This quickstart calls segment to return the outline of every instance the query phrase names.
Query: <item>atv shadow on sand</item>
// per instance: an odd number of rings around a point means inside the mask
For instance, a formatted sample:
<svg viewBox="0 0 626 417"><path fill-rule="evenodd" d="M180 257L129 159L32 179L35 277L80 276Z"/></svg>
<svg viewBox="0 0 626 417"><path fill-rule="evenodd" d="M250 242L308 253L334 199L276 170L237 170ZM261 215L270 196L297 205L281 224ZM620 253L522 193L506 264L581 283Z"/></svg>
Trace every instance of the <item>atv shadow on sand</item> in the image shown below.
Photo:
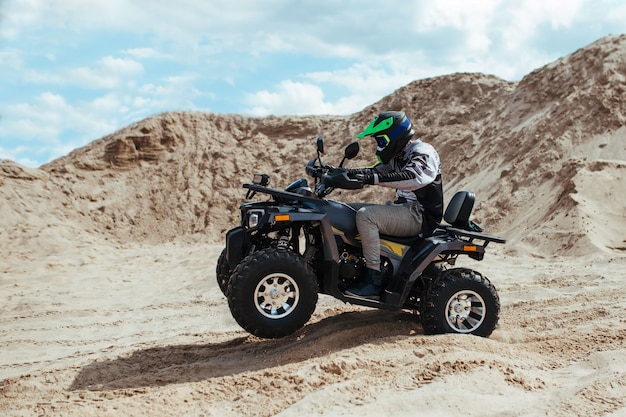
<svg viewBox="0 0 626 417"><path fill-rule="evenodd" d="M82 368L69 388L70 391L84 390L101 391L120 389L135 389L201 381L268 369L327 355L331 353L368 343L376 343L421 333L421 329L409 313L372 310L341 313L310 324L291 336L275 340L260 340L253 336L241 337L218 343L161 346L132 352L129 356L122 356L115 359L94 362Z"/></svg>

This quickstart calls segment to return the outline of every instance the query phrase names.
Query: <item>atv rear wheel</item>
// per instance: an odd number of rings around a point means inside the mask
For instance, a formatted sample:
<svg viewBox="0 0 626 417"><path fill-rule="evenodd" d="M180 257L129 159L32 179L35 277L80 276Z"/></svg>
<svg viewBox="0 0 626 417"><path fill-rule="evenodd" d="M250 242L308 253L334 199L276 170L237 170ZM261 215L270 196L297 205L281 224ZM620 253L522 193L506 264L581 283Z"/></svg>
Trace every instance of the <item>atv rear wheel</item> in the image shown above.
<svg viewBox="0 0 626 417"><path fill-rule="evenodd" d="M231 313L239 325L250 333L263 338L278 338L290 335L302 327L310 318L315 309L318 297L318 287L316 275L300 255L290 251L273 248L267 248L247 256L235 269L229 280L227 296Z"/></svg>
<svg viewBox="0 0 626 417"><path fill-rule="evenodd" d="M224 295L227 295L227 291L229 279L232 272L226 258L226 248L224 248L219 256L216 267L216 275L218 286Z"/></svg>
<svg viewBox="0 0 626 417"><path fill-rule="evenodd" d="M495 288L488 279L478 272L470 269L457 268L442 272L441 276L433 282L426 295L421 314L422 325L426 334L465 333L486 337L492 333L496 326L499 318L500 302Z"/></svg>

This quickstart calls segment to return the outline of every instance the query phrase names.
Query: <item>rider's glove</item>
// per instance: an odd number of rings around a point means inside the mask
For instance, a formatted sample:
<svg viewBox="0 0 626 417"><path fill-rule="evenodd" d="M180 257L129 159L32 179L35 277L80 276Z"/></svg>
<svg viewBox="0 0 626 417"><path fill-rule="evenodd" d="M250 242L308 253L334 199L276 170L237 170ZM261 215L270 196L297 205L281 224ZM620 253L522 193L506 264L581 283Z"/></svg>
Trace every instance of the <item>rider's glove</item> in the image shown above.
<svg viewBox="0 0 626 417"><path fill-rule="evenodd" d="M358 180L364 184L368 184L369 185L374 184L374 175L372 174L353 174L354 178Z"/></svg>

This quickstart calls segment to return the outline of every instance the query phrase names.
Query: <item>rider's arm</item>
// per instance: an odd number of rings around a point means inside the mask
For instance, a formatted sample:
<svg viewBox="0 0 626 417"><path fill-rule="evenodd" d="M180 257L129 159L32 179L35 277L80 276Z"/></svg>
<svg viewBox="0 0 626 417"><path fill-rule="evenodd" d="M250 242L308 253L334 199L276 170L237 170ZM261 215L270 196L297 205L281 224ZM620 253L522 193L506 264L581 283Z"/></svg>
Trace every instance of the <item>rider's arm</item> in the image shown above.
<svg viewBox="0 0 626 417"><path fill-rule="evenodd" d="M416 189L415 182L417 175L415 171L409 169L401 171L395 171L387 165L379 165L374 168L366 168L348 169L348 175L362 180L364 184L376 184L388 187L400 189Z"/></svg>
<svg viewBox="0 0 626 417"><path fill-rule="evenodd" d="M400 190L416 190L429 184L435 180L439 170L436 162L433 157L427 154L415 153L411 156L411 160L405 165L403 169L398 169L396 164L392 164L382 165L375 168L372 173L372 178L364 179L364 183L375 184Z"/></svg>
<svg viewBox="0 0 626 417"><path fill-rule="evenodd" d="M415 190L426 184L421 184L418 178L418 174L414 171L410 169L406 169L402 171L383 174L374 173L374 176L372 184L376 184L387 187L403 190Z"/></svg>
<svg viewBox="0 0 626 417"><path fill-rule="evenodd" d="M381 165L377 165L377 166L366 168L349 168L347 169L348 175L354 176L357 175L369 175L374 173L374 169L380 166Z"/></svg>

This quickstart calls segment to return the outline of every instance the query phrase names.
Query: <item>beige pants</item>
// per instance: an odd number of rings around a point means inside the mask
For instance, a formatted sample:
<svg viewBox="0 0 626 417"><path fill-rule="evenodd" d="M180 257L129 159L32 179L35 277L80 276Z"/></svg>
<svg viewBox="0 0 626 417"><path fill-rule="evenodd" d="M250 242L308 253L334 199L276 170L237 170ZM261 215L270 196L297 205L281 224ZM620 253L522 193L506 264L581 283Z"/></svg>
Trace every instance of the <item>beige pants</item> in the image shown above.
<svg viewBox="0 0 626 417"><path fill-rule="evenodd" d="M371 269L380 270L380 234L402 237L417 236L421 230L422 222L422 215L416 203L408 203L406 204L376 205L362 207L356 214L356 223L361 239L363 251L363 255L367 263L367 267Z"/></svg>

